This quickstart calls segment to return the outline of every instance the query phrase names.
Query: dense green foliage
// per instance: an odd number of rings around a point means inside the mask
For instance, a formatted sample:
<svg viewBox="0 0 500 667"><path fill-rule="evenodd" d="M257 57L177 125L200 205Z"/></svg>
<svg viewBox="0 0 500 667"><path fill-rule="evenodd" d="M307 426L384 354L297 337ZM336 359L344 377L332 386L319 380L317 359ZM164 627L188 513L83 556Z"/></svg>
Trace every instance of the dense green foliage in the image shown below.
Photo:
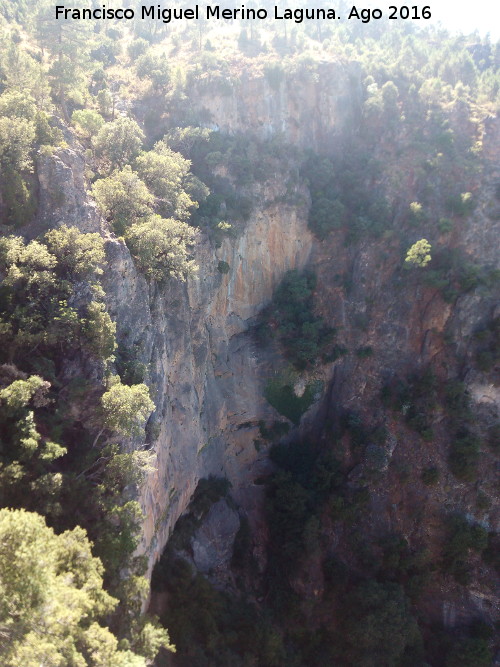
<svg viewBox="0 0 500 667"><path fill-rule="evenodd" d="M335 333L333 329L327 326L322 319L314 314L313 294L316 286L316 276L311 273L300 274L296 271L290 271L285 276L274 295L272 304L266 309L260 331L260 335L272 333L277 336L286 356L296 368L303 369L313 364L321 355L325 355Z"/></svg>
<svg viewBox="0 0 500 667"><path fill-rule="evenodd" d="M137 258L138 265L146 275L155 280L160 281L172 277L183 280L188 276L194 275L197 271L197 266L195 260L189 258L189 248L194 245L197 235L197 231L185 223L174 219L164 219L156 214L144 222L134 224L127 232L127 239L133 255Z"/></svg>
<svg viewBox="0 0 500 667"><path fill-rule="evenodd" d="M425 267L431 260L431 254L430 256L431 247L430 243L425 239L421 239L411 246L408 251L404 261L410 265L414 265L418 267Z"/></svg>
<svg viewBox="0 0 500 667"><path fill-rule="evenodd" d="M178 522L167 547L154 569L152 580L153 591L168 594L168 602L162 620L170 630L179 652L179 664L189 666L195 665L216 664L235 667L246 664L246 660L256 658L264 664L279 665L284 654L281 639L274 629L261 617L257 605L243 596L235 596L214 589L202 575L195 573L185 558L190 549L190 539L214 503L226 496L228 489L227 480L214 478L200 480L189 507L189 511Z"/></svg>
<svg viewBox="0 0 500 667"><path fill-rule="evenodd" d="M105 339L114 336L115 326L105 311L100 309L103 297L98 281L102 270L100 266L104 260L103 241L98 234L83 235L75 229L63 226L58 230L51 230L42 241L35 240L26 244L21 237L9 236L0 239L0 263L4 276L0 291L0 315L2 323L1 334L4 340L2 362L19 362L32 347L41 354L53 352L56 345L68 352L81 346L97 350L105 358L114 350L114 344ZM86 297L78 301L74 296L73 285L77 280L86 280L92 283Z"/></svg>
<svg viewBox="0 0 500 667"><path fill-rule="evenodd" d="M302 174L308 181L312 199L312 203L309 215L309 226L320 239L324 239L330 232L345 227L348 231L347 239L352 243L367 234L379 235L390 224L391 216L386 199L380 190L368 188L366 184L370 177L375 179L377 171L377 164L369 158L368 154L353 146L347 154L335 162L328 158L319 159L313 155L306 160L302 167Z"/></svg>
<svg viewBox="0 0 500 667"><path fill-rule="evenodd" d="M131 167L127 165L120 171L115 171L109 177L101 179L95 182L92 188L92 193L101 210L118 234L122 235L128 227L151 214L153 206L154 198L138 175L132 171Z"/></svg>
<svg viewBox="0 0 500 667"><path fill-rule="evenodd" d="M476 480L482 442L476 427L470 404L470 399L464 384L458 380L438 381L431 368L431 366L405 379L394 379L382 389L382 399L385 404L402 413L408 425L424 439L430 441L433 436L433 422L437 411L440 407L447 416L447 429L451 439L448 460L450 469L457 479L471 482ZM423 478L427 484L434 484L433 480L438 471L431 468L423 473Z"/></svg>
<svg viewBox="0 0 500 667"><path fill-rule="evenodd" d="M485 372L491 371L500 362L500 316L489 320L486 325L480 328L475 332L474 336L477 347L475 354L476 365L479 370Z"/></svg>
<svg viewBox="0 0 500 667"><path fill-rule="evenodd" d="M444 549L442 566L447 572L451 573L458 582L465 585L469 582L469 570L468 557L470 549L481 553L488 547L488 534L484 527L477 524L470 524L463 516L457 515L449 516L448 523L448 534L446 543Z"/></svg>
<svg viewBox="0 0 500 667"><path fill-rule="evenodd" d="M88 140L98 134L104 123L104 119L97 111L90 109L83 109L81 110L75 110L72 115L72 123L84 136Z"/></svg>
<svg viewBox="0 0 500 667"><path fill-rule="evenodd" d="M122 169L138 156L144 139L144 134L136 122L130 118L122 117L118 119L102 125L93 142L95 153L102 166L101 167L102 171L107 172L117 168Z"/></svg>
<svg viewBox="0 0 500 667"><path fill-rule="evenodd" d="M112 122L102 126L92 145L97 156L99 168L105 176L95 181L92 187L92 193L100 209L117 234L123 235L140 269L151 279L160 282L169 278L184 280L195 273L197 269L195 261L190 257L196 238L196 230L185 221L190 215L190 210L199 206L190 194L202 200L208 195L207 187L190 172L190 162L169 148L164 141L157 142L152 151L140 151L144 137L134 120L127 123L115 121L116 128L110 128ZM133 170L128 162L132 162L137 171Z"/></svg>
<svg viewBox="0 0 500 667"><path fill-rule="evenodd" d="M271 458L279 468L268 483L267 511L270 533L266 598L275 623L282 629L286 646L298 665L320 665L330 660L333 664L361 664L372 665L423 664L438 659L454 665L458 655L477 652L479 664L491 659L487 639L462 636L459 649L449 634L443 633L442 643L437 650L434 643L441 630L428 627L426 642L422 641L418 624L426 625L426 618L416 619L414 604L432 581L435 569L426 551L413 547L399 534L380 535L376 527L373 531L361 518L366 511L367 489L352 489L348 471L333 454L309 443L299 443L290 446L280 445L271 450ZM480 525L468 522L461 516L453 516L446 520L446 536L442 549L442 568L464 584L468 572L470 551L483 552L485 559L489 541L488 534ZM360 447L359 443L376 442L378 431L370 429L351 413L344 421L344 434L349 434L351 451L364 461L372 445ZM307 585L309 567L322 553L325 588L321 600L304 602L297 593L297 587ZM330 545L325 559L324 552L328 539L323 531L332 519L347 538L337 554L335 546ZM330 626L326 621L320 629L307 623L314 615L311 604L323 620L332 608L338 621ZM340 455L342 451L338 439L334 446Z"/></svg>
<svg viewBox="0 0 500 667"><path fill-rule="evenodd" d="M2 631L0 654L3 666L35 667L48 661L51 665L63 667L114 665L118 667L139 667L146 664L145 660L127 650L119 650L117 638L100 623L118 602L103 590L103 568L101 562L91 554L91 547L84 530L78 527L56 535L39 514L1 509L0 514L0 566L2 584L0 598L0 624ZM161 642L166 639L158 635Z"/></svg>
<svg viewBox="0 0 500 667"><path fill-rule="evenodd" d="M188 562L181 559L164 560L160 565L166 570L166 581L160 590L168 594L170 602L163 621L171 628L172 636L178 638L179 664L188 667L215 664L227 667L238 667L247 664L249 660L257 660L262 664L277 666L281 664L284 654L281 638L272 627L268 626L260 616L256 605L242 597L234 597L214 589L204 577L199 574L195 575Z"/></svg>
<svg viewBox="0 0 500 667"><path fill-rule="evenodd" d="M190 198L191 193L202 199L208 195L208 189L190 173L190 161L183 158L181 154L172 151L164 140L156 143L152 151L141 153L136 162L138 173L147 185L155 198L158 212L167 217L174 217L180 220L185 220L189 218L191 209L198 204Z"/></svg>
<svg viewBox="0 0 500 667"><path fill-rule="evenodd" d="M254 584L252 595L221 593L213 588L203 576L194 573L185 556L189 551L190 539L203 513L193 507L187 517L180 520L156 570L153 582L155 590L169 593L165 620L180 651L179 664L199 664L246 665L249 661L278 667L287 664L319 666L326 664L400 664L406 660L421 664L424 649L410 600L419 595L429 572L429 565L424 555L412 550L405 539L397 535L389 535L382 539L373 536L375 551L365 544L364 555L359 543L352 562L335 555L322 558L325 586L322 597L304 604L296 590L296 585L307 585L308 560L319 558L322 550L321 518L325 512L352 534L352 543L366 539L356 527L368 500L365 488L354 489L347 482L346 472L334 455L308 443L272 448L271 457L278 470L267 480L266 512L269 529L268 559L264 580ZM235 540L232 564L234 571L245 578L256 569L252 554L252 535L243 521ZM340 627L327 623L329 604L334 604ZM310 621L313 608L325 619L320 628ZM265 600L265 605L255 605L251 599L256 595ZM360 562L365 570L363 577L358 576Z"/></svg>
<svg viewBox="0 0 500 667"><path fill-rule="evenodd" d="M104 425L112 431L126 436L139 435L143 434L144 424L155 407L149 396L149 389L143 384L128 386L118 381L113 383L101 398L101 402L104 414Z"/></svg>
<svg viewBox="0 0 500 667"><path fill-rule="evenodd" d="M164 633L139 616L146 583L142 576L141 565L133 556L137 543L137 531L141 513L138 504L122 497L125 486L141 483L148 461L139 453L125 454L108 441L113 434L144 436L143 424L154 408L146 385L123 386L117 377L110 379L107 392L72 377L71 372L82 364L93 364L102 378L112 360L115 347L115 326L106 309L100 278L105 257L103 239L97 234L83 234L75 228L63 226L27 243L21 237L9 236L0 238L0 265L3 278L0 287L0 334L2 338L0 376L0 503L3 507L20 508L33 512L33 531L42 525L40 512L57 531L73 530L79 541L85 527L94 543L94 552L104 563L104 584L119 600L111 600L96 615L104 620L129 617L121 629L115 620L117 636L127 641L130 650L117 652L118 640L110 630L91 622L90 611L69 610L66 631L46 630L53 640L41 644L27 629L26 642L15 646L7 664L37 664L49 658L53 664L104 664L116 658L116 664L139 665L166 641ZM40 612L48 624L55 622L40 601ZM62 591L59 603L62 610L70 592ZM53 576L48 571L42 574L50 590ZM127 566L131 575L124 581L120 572ZM79 655L93 655L86 663ZM103 574L100 562L95 572ZM82 617L86 619L79 631Z"/></svg>
<svg viewBox="0 0 500 667"><path fill-rule="evenodd" d="M353 664L372 665L386 664L393 665L418 657L418 649L421 639L416 620L411 616L409 601L400 585L391 582L383 583L369 581L358 586L349 594L347 603L348 611L345 620L345 628L348 645L348 658Z"/></svg>
<svg viewBox="0 0 500 667"><path fill-rule="evenodd" d="M310 406L313 402L317 391L315 384L308 385L301 396L297 395L292 385L286 380L274 379L269 382L265 389L265 398L280 414L288 418L293 424L298 425L302 415Z"/></svg>
<svg viewBox="0 0 500 667"><path fill-rule="evenodd" d="M440 555L436 563L418 540L409 540L397 533L380 533L380 524L370 526L371 486L381 473L377 452L383 452L384 428L368 426L355 412L344 413L336 437L320 438L321 445L306 441L272 447L270 457L277 470L266 481L266 518L269 532L267 562L264 577L256 576L252 535L244 521L235 540L232 566L242 593L220 594L180 556L189 552L189 539L198 523L181 520L159 566L162 572L158 590L168 591L169 603L164 622L171 625L180 649L180 664L225 664L244 665L252 661L273 665L361 665L438 664L470 666L491 664L491 626L482 622L450 631L431 624L416 611L419 599L428 595L443 574L464 586L469 582L475 559L494 565L496 538L476 522L459 514L443 516ZM410 424L420 425L419 413L435 409L437 400L443 400L451 426L470 421L468 402L462 383L442 384L428 369L386 393L386 399L410 414ZM287 432L278 425L259 425L262 439L280 438ZM432 485L439 482L439 470L432 465L422 471L422 484ZM345 536L339 545L330 541L332 533ZM322 585L320 597L305 592ZM264 658L263 650L271 640L273 651ZM251 601L255 595L266 602L256 607ZM316 571L321 562L322 576Z"/></svg>

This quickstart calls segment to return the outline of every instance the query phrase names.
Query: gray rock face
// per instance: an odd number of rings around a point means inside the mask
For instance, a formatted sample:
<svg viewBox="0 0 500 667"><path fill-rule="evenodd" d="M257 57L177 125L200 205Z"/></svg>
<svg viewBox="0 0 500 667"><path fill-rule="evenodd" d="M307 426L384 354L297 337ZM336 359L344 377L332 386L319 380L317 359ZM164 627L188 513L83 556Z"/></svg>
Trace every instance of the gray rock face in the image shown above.
<svg viewBox="0 0 500 667"><path fill-rule="evenodd" d="M244 73L228 94L220 95L208 94L202 90L193 92L193 103L211 117L211 127L229 133L241 131L249 132L263 141L281 135L289 142L303 148L310 148L321 152L327 150L335 151L348 134L355 132L363 95L360 80L360 66L356 63L345 64L329 62L319 63L313 75L306 65L274 86L265 76L254 76Z"/></svg>
<svg viewBox="0 0 500 667"><path fill-rule="evenodd" d="M204 574L209 574L213 577L219 571L224 572L231 560L233 543L240 524L238 513L229 507L226 500L222 499L213 505L206 516L202 525L196 532L191 541L194 563L198 571Z"/></svg>
<svg viewBox="0 0 500 667"><path fill-rule="evenodd" d="M142 549L149 553L151 564L157 558L174 523L187 506L199 479L210 474L228 477L233 486L233 496L250 510L257 497L247 489L258 472L267 465L252 444L258 433L258 421L273 414L264 399L265 369L259 364L253 340L248 334L248 322L271 298L273 291L287 269L303 267L308 259L311 241L306 226L305 213L292 210L257 210L242 236L232 245L227 242L215 253L206 239L201 242L196 253L200 268L198 277L186 283L172 283L161 289L155 286L147 286L143 277L137 274L125 247L116 241L110 241L111 270L105 281L111 313L118 323L118 338L121 345L139 350L140 360L149 367L148 379L157 408L153 416L159 435L153 446L157 459L157 470L143 486L142 499L145 515ZM231 268L229 274L222 276L216 269L219 258L227 261Z"/></svg>
<svg viewBox="0 0 500 667"><path fill-rule="evenodd" d="M65 148L59 149L51 155L44 154L38 157L37 171L40 185L39 204L35 233L39 233L45 229L65 224L69 226L76 226L83 232L98 232L102 230L102 222L96 204L86 195L85 180L85 161L82 155L82 149L75 144L75 148Z"/></svg>
<svg viewBox="0 0 500 667"><path fill-rule="evenodd" d="M150 444L157 465L141 489L140 501L145 513L140 551L148 556L150 569L159 556L177 519L186 509L199 479L209 475L226 476L232 484L232 495L250 514L259 507L261 488L253 486L253 480L269 466L264 455L255 449L259 420L277 416L263 397L267 371L266 363L259 361L249 329L252 319L271 299L274 290L287 270L304 267L309 259L312 239L307 227L307 208L274 203L285 194L285 186L278 178L256 188L254 211L242 235L214 249L207 238L201 238L195 253L199 269L197 277L185 283L174 281L163 286L148 283L138 271L125 244L110 233L85 191L84 162L76 148L59 150L39 160L40 204L37 233L63 223L75 225L85 232L100 230L105 237L108 265L102 280L110 314L117 324L117 340L123 350L132 350L137 359L148 367L146 379L156 406L148 431L155 434ZM221 274L216 268L221 259L231 266L228 274Z"/></svg>
<svg viewBox="0 0 500 667"><path fill-rule="evenodd" d="M263 397L270 370L266 359L259 359L249 328L253 318L267 304L286 271L304 268L310 257L313 240L307 226L307 205L294 206L283 203L287 187L278 174L264 185L256 185L251 193L255 207L243 233L236 239L227 240L216 250L202 237L196 250L199 275L185 283L173 282L163 287L148 283L137 270L125 244L110 233L86 190L83 149L68 136L70 147L39 158L40 208L34 231L35 235L60 224L76 225L83 232L99 231L105 236L108 267L103 278L110 313L117 324L117 340L122 349L133 351L147 368L146 382L157 407L150 424L155 435L151 443L157 470L150 474L141 490L140 501L145 513L140 551L148 556L150 569L159 556L178 517L186 510L199 479L211 475L226 476L232 484L232 494L251 517L257 518L263 489L252 481L269 468L265 453L256 451L259 420L278 417ZM348 83L353 74L338 65L324 64L321 83L291 83L274 90L264 78L245 83L230 99L199 96L199 105L210 111L214 125L226 133L245 129L264 139L283 132L291 143L306 146L325 146L326 138L346 131L359 105L359 90ZM221 274L216 268L221 259L230 265L229 274ZM307 203L307 190L297 189L297 195Z"/></svg>

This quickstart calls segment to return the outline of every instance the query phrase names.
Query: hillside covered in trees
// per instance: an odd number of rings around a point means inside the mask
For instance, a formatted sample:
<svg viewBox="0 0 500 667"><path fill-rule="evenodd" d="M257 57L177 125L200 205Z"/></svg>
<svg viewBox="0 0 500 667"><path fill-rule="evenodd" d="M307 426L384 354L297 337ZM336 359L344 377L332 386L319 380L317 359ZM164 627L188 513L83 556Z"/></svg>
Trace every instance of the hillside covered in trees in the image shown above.
<svg viewBox="0 0 500 667"><path fill-rule="evenodd" d="M177 20L141 19L138 2L124 2L135 17L121 20L58 19L52 0L0 0L0 664L8 666L295 666L354 665L486 667L498 660L499 509L494 475L499 454L500 317L498 295L500 272L500 44L478 34L458 35L411 20ZM74 8L96 7L82 0Z"/></svg>

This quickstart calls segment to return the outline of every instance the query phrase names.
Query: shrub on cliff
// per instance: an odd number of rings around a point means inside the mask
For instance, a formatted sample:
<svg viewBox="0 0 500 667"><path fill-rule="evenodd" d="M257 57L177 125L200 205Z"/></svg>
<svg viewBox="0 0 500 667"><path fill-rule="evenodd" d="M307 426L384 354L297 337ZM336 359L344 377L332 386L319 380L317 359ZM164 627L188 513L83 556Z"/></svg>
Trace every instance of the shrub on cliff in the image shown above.
<svg viewBox="0 0 500 667"><path fill-rule="evenodd" d="M2 641L0 645L0 657L5 667L32 666L41 664L62 665L113 665L117 667L143 667L147 664L144 658L128 650L119 650L117 637L101 623L117 604L117 600L103 590L103 568L99 559L94 557L85 531L80 526L57 535L39 514L18 510L0 509L0 625L2 629ZM141 629L145 636L138 641L145 656L151 659L162 645L172 650L167 632L146 621Z"/></svg>
<svg viewBox="0 0 500 667"><path fill-rule="evenodd" d="M463 638L455 644L447 656L445 666L448 667L490 667L492 664L493 656L487 642L484 638Z"/></svg>
<svg viewBox="0 0 500 667"><path fill-rule="evenodd" d="M72 122L86 139L90 139L98 134L105 121L97 111L89 109L80 110L74 111L72 115Z"/></svg>
<svg viewBox="0 0 500 667"><path fill-rule="evenodd" d="M83 529L79 528L56 535L39 514L16 510L1 509L0 514L0 623L2 630L0 654L4 666L44 664L83 664L92 656L110 660L122 665L130 664L125 654L117 651L117 639L97 622L117 604L102 588L103 569L100 561L92 556L89 542ZM92 659L91 664L99 664L99 660Z"/></svg>
<svg viewBox="0 0 500 667"><path fill-rule="evenodd" d="M38 351L50 356L50 352L57 344L59 356L63 349L72 349L82 344L99 356L103 360L109 357L114 348L114 326L107 313L102 298L102 290L95 284L102 272L101 265L104 259L103 241L98 234L83 234L77 229L63 226L47 233L41 241L34 240L27 243L20 237L11 236L0 239L0 268L3 274L0 292L0 337L3 341L3 350L0 359L16 361L17 355L29 349ZM91 298L88 302L76 304L73 286L75 281L92 281Z"/></svg>
<svg viewBox="0 0 500 667"><path fill-rule="evenodd" d="M106 123L102 126L94 140L94 148L96 156L99 159L104 170L109 172L114 168L122 168L136 158L138 155L145 137L138 124L133 119L125 117L121 117L111 122Z"/></svg>
<svg viewBox="0 0 500 667"><path fill-rule="evenodd" d="M284 348L285 354L298 369L302 369L316 361L318 357L326 352L335 332L332 328L326 326L322 318L316 316L313 311L312 297L316 284L316 276L311 273L300 274L296 271L289 271L276 291L271 306L267 309L265 325L272 331L276 331L280 341Z"/></svg>
<svg viewBox="0 0 500 667"><path fill-rule="evenodd" d="M469 581L470 576L469 573L470 568L468 562L470 551L473 550L481 553L488 548L488 531L478 524L470 524L464 516L458 514L447 517L446 521L448 533L446 543L443 552L442 566L445 571L450 573L461 584L466 585Z"/></svg>
<svg viewBox="0 0 500 667"><path fill-rule="evenodd" d="M360 584L346 596L343 610L344 619L347 664L378 664L382 665L413 664L410 660L406 663L405 658L409 658L408 653L418 652L422 641L416 620L411 614L409 601L400 585L390 582L381 583L373 579Z"/></svg>
<svg viewBox="0 0 500 667"><path fill-rule="evenodd" d="M410 266L424 267L431 261L431 257L430 253L431 249L431 244L425 239L421 239L411 246L408 251L405 260L405 265Z"/></svg>
<svg viewBox="0 0 500 667"><path fill-rule="evenodd" d="M122 170L113 172L110 176L96 181L92 187L92 194L105 217L112 225L115 232L120 235L124 234L127 228L152 212L154 198L141 178L127 165Z"/></svg>
<svg viewBox="0 0 500 667"><path fill-rule="evenodd" d="M155 145L153 150L141 154L136 161L136 167L139 174L155 197L156 211L167 217L173 216L179 219L186 220L190 214L190 209L197 206L186 190L189 186L189 180L190 162L179 153L174 152L166 145L164 141L160 141ZM205 188L205 196L209 193ZM203 192L199 191L200 196L203 196Z"/></svg>
<svg viewBox="0 0 500 667"><path fill-rule="evenodd" d="M153 87L156 91L163 89L169 84L171 76L169 61L165 54L160 54L154 53L151 49L138 57L136 64L136 70L138 78L149 78Z"/></svg>
<svg viewBox="0 0 500 667"><path fill-rule="evenodd" d="M16 91L8 91L0 95L0 167L2 174L0 181L0 199L6 214L4 221L8 224L18 225L28 222L34 215L36 206L34 193L30 187L25 174L32 170L32 150L35 143L37 132L37 115L34 100L29 96Z"/></svg>
<svg viewBox="0 0 500 667"><path fill-rule="evenodd" d="M104 415L104 423L111 431L127 436L143 434L144 424L154 408L154 404L149 395L149 391L146 385L142 384L130 386L123 385L116 376L112 385L102 396L101 402Z"/></svg>
<svg viewBox="0 0 500 667"><path fill-rule="evenodd" d="M150 278L157 281L173 278L184 280L197 272L197 266L194 260L189 258L190 254L190 247L195 243L197 236L197 230L183 222L172 219L164 219L157 215L153 215L144 222L133 225L127 232L127 243L137 261L139 268Z"/></svg>
<svg viewBox="0 0 500 667"><path fill-rule="evenodd" d="M449 465L452 472L457 478L463 481L475 481L477 472L477 464L479 459L480 449L480 440L470 432L464 432L456 437L452 443L449 456Z"/></svg>
<svg viewBox="0 0 500 667"><path fill-rule="evenodd" d="M57 272L66 278L73 278L79 280L89 279L93 276L98 276L103 274L101 266L105 261L104 242L101 236L96 233L83 234L75 227L69 227L63 224L60 228L50 230L45 236L44 241L50 251L57 258Z"/></svg>

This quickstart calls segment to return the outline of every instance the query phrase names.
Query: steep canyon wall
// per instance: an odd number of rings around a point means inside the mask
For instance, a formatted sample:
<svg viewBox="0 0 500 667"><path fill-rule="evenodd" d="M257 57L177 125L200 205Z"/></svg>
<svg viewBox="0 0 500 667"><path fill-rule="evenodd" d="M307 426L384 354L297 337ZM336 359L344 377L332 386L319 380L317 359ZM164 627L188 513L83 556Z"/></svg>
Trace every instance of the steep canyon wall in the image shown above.
<svg viewBox="0 0 500 667"><path fill-rule="evenodd" d="M150 284L137 270L125 244L110 233L85 191L83 158L76 144L39 160L40 206L36 232L62 223L75 224L83 231L99 231L106 237L108 266L104 279L110 312L118 327L118 343L137 353L137 359L148 367L146 379L157 408L147 428L156 467L140 491L144 517L140 550L148 556L150 569L159 556L177 519L186 510L199 479L211 475L227 477L232 485L232 496L257 526L263 489L254 482L270 468L265 452L254 447L260 420L273 421L278 416L264 398L264 388L279 362L273 349L259 349L250 330L258 313L270 300L286 270L313 267L319 278L317 294L318 309L327 322L341 331L342 341L350 351L369 346L374 355L364 360L353 354L315 370L314 379L321 379L325 390L302 421L300 432L320 431L319 424L337 419L340 408L357 410L371 423L386 419L375 399L387 378L425 365L431 359L444 379L457 371L444 338L454 338L459 356L467 359L469 338L475 329L495 312L494 295L474 289L450 303L397 268L401 263L400 240L395 237L363 241L346 249L340 231L321 244L314 240L307 226L309 199L306 184L299 182L295 189L303 204L286 204L284 181L278 172L264 184L252 186L253 213L241 234L215 248L202 232L195 251L200 273L186 283ZM201 90L197 104L210 115L210 127L226 133L245 132L265 140L277 135L305 150L342 152L346 137L355 133L361 110L361 86L355 69L325 62L312 79L300 72L274 88L264 76L242 81L229 95L207 96ZM441 505L472 511L471 492L448 472L437 490L429 494L416 479L402 487L394 470L374 490L369 512L370 530L388 526L421 540ZM465 248L469 259L498 268L499 218L488 216L500 174L499 123L491 118L483 141L488 162L488 178L479 186L477 210L454 231L453 246ZM409 430L390 423L392 434L386 446L388 459L417 470L428 463L446 462L447 453L438 436L433 444L423 444ZM479 410L494 416L500 396L490 377L471 369L462 375ZM479 578L475 592L455 593L456 608L495 607L495 599ZM478 518L489 528L498 530L498 509L493 506ZM486 454L480 465L487 490L490 484L489 459ZM427 522L416 521L416 508L428 514ZM219 260L230 265L227 275L217 270ZM440 614L437 603L428 613Z"/></svg>

